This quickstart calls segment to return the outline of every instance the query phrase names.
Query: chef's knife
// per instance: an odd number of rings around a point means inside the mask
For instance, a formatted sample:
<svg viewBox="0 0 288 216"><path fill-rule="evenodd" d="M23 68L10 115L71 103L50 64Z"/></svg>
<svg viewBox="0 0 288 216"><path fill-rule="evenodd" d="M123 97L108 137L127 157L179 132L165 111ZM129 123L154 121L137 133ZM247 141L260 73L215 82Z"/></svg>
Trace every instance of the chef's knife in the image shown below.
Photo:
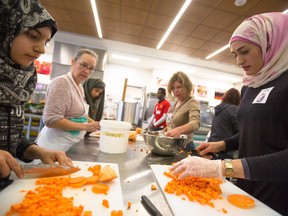
<svg viewBox="0 0 288 216"><path fill-rule="evenodd" d="M142 196L141 197L141 202L144 207L148 212L151 216L163 216L159 211L149 199L144 195Z"/></svg>
<svg viewBox="0 0 288 216"><path fill-rule="evenodd" d="M47 177L51 177L58 176L67 175L71 174L80 170L79 168L75 167L71 167L62 165L54 164L36 164L38 165L30 164L21 164L24 174L24 177L20 179L42 178ZM9 178L10 180L14 180L19 179L14 172L11 172L11 174Z"/></svg>

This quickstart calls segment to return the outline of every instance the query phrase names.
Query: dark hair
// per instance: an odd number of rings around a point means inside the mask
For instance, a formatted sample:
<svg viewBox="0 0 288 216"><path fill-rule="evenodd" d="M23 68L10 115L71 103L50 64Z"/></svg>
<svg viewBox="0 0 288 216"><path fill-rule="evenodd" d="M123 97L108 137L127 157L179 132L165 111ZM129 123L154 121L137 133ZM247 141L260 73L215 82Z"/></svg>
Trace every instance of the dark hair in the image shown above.
<svg viewBox="0 0 288 216"><path fill-rule="evenodd" d="M162 93L166 95L166 89L161 87L159 89L158 87L158 92L159 90L162 91Z"/></svg>
<svg viewBox="0 0 288 216"><path fill-rule="evenodd" d="M237 89L233 88L232 88L225 92L225 94L223 96L221 104L222 103L227 103L232 104L238 106L240 103L240 93Z"/></svg>

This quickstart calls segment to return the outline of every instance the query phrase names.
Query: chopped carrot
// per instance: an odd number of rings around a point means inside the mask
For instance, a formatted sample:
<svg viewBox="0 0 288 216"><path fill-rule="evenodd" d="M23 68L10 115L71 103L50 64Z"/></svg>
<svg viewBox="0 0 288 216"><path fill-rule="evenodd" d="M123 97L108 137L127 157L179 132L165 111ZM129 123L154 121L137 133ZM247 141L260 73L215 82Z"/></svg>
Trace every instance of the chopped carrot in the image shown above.
<svg viewBox="0 0 288 216"><path fill-rule="evenodd" d="M210 178L188 177L182 180L178 180L178 176L174 176L169 172L164 172L163 174L168 177L173 179L171 181L167 183L164 189L165 192L171 194L175 194L176 196L185 195L186 195L189 200L192 201L196 201L200 203L201 204L205 204L210 206L214 208L214 204L212 202L213 199L217 199L222 192L220 188L220 184L223 182L219 179L214 178Z"/></svg>
<svg viewBox="0 0 288 216"><path fill-rule="evenodd" d="M123 216L123 211L121 210L115 211L117 210L112 210L110 215L113 216Z"/></svg>
<svg viewBox="0 0 288 216"><path fill-rule="evenodd" d="M151 189L152 191L157 189L156 185L155 184L151 184Z"/></svg>
<svg viewBox="0 0 288 216"><path fill-rule="evenodd" d="M251 208L255 206L255 201L251 198L245 195L239 194L232 194L227 197L227 198L230 203L235 206L241 208L246 209Z"/></svg>
<svg viewBox="0 0 288 216"><path fill-rule="evenodd" d="M109 201L107 199L103 199L102 202L102 206L107 207L105 208L109 208Z"/></svg>
<svg viewBox="0 0 288 216"><path fill-rule="evenodd" d="M92 190L94 193L99 194L107 194L110 188L110 187L109 185L97 183L98 184L93 185Z"/></svg>
<svg viewBox="0 0 288 216"><path fill-rule="evenodd" d="M86 185L89 184L95 184L99 182L99 177L97 176L91 176L86 178L87 182L86 180Z"/></svg>
<svg viewBox="0 0 288 216"><path fill-rule="evenodd" d="M100 182L106 182L114 179L118 177L116 173L113 168L112 168L108 165L106 165L102 170L101 168L99 179Z"/></svg>
<svg viewBox="0 0 288 216"><path fill-rule="evenodd" d="M84 216L92 216L92 211L85 211L83 215Z"/></svg>
<svg viewBox="0 0 288 216"><path fill-rule="evenodd" d="M138 127L135 129L135 130L137 134L140 134L142 131L142 129Z"/></svg>
<svg viewBox="0 0 288 216"><path fill-rule="evenodd" d="M90 167L87 169L93 173L93 175L98 176L99 176L101 169L101 165L97 164L97 165L92 166L94 167Z"/></svg>
<svg viewBox="0 0 288 216"><path fill-rule="evenodd" d="M29 190L25 196L23 202L15 204L11 206L10 211L5 214L8 215L19 215L23 216L44 215L71 215L80 216L83 211L83 206L77 207L73 206L73 198L67 198L62 196L63 187L59 187L55 185L45 185L36 187L34 191Z"/></svg>
<svg viewBox="0 0 288 216"><path fill-rule="evenodd" d="M127 206L128 209L130 209L132 204L130 203L132 202L128 201Z"/></svg>
<svg viewBox="0 0 288 216"><path fill-rule="evenodd" d="M70 187L77 188L81 187L85 185L87 181L87 178L82 176L78 177L71 178L69 179L69 183Z"/></svg>
<svg viewBox="0 0 288 216"><path fill-rule="evenodd" d="M225 209L223 208L222 207L222 212L226 214L227 213L229 212Z"/></svg>

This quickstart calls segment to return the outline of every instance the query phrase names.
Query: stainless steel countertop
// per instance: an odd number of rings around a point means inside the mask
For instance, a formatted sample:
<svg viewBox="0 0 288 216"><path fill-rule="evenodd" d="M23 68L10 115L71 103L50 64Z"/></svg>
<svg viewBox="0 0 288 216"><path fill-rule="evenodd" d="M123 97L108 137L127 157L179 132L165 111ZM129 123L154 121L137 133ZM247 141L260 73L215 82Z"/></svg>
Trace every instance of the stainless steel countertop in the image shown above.
<svg viewBox="0 0 288 216"><path fill-rule="evenodd" d="M148 152L146 145L143 141L129 142L127 152L120 154L110 154L99 151L99 138L90 137L75 145L65 153L73 160L78 161L100 162L113 163L117 163L119 170L124 206L124 216L130 216L142 215L144 216L149 215L141 203L141 196L146 195L164 216L169 216L173 215L165 199L149 165L150 163L169 164L173 161L176 161L180 159L179 157L167 157L155 156ZM155 184L157 186L157 190L151 191L151 184ZM131 208L127 210L127 204L129 200L132 204Z"/></svg>

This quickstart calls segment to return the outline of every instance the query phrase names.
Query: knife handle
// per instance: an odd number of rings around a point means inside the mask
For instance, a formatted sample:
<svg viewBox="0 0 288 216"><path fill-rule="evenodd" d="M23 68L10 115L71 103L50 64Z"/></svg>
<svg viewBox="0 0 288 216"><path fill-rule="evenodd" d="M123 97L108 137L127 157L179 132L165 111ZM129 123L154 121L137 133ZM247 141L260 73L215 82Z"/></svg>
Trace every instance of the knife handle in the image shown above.
<svg viewBox="0 0 288 216"><path fill-rule="evenodd" d="M163 216L159 211L149 199L144 195L142 197L141 195L141 200L142 198L141 202L145 209L149 212L151 216Z"/></svg>
<svg viewBox="0 0 288 216"><path fill-rule="evenodd" d="M12 180L10 180L9 177L10 176L4 178L0 178L0 191L1 191L8 186L14 181Z"/></svg>

